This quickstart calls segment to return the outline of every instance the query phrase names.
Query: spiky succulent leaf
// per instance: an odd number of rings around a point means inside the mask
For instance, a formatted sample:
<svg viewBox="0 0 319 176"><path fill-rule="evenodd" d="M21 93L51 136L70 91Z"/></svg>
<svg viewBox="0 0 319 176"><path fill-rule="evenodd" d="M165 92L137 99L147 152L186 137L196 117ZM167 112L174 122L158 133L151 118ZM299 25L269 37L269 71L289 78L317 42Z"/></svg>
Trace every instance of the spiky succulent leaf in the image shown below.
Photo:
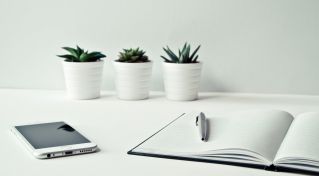
<svg viewBox="0 0 319 176"><path fill-rule="evenodd" d="M180 58L180 63L189 63L189 54L190 46L188 46L185 42L185 44L182 50L180 57L181 59Z"/></svg>
<svg viewBox="0 0 319 176"><path fill-rule="evenodd" d="M180 58L175 55L174 52L172 52L170 48L167 46L167 48L163 48L167 55L171 58L172 62L178 63Z"/></svg>
<svg viewBox="0 0 319 176"><path fill-rule="evenodd" d="M195 55L198 51L200 49L201 45L199 45L193 52L190 57L190 58L192 61Z"/></svg>
<svg viewBox="0 0 319 176"><path fill-rule="evenodd" d="M165 62L172 63L172 61L163 56L159 56L163 58Z"/></svg>
<svg viewBox="0 0 319 176"><path fill-rule="evenodd" d="M186 51L185 50L187 46L187 42L186 42L183 47L182 50L182 51Z"/></svg>
<svg viewBox="0 0 319 176"><path fill-rule="evenodd" d="M190 56L190 45L188 45L185 50L185 55L184 56L186 64L187 63L191 62L191 60L189 56Z"/></svg>
<svg viewBox="0 0 319 176"><path fill-rule="evenodd" d="M61 47L64 49L69 52L69 53L75 57L79 57L80 55L80 53L77 53L79 52L75 49L70 47Z"/></svg>
<svg viewBox="0 0 319 176"><path fill-rule="evenodd" d="M89 61L93 62L92 61L100 60L102 58L107 57L105 55L99 52L94 51L94 52L89 53L88 56Z"/></svg>
<svg viewBox="0 0 319 176"><path fill-rule="evenodd" d="M197 63L197 60L199 56L197 55L192 62L193 63Z"/></svg>
<svg viewBox="0 0 319 176"><path fill-rule="evenodd" d="M64 55L57 55L58 57L65 58L65 61L72 62L76 61L75 62L78 60L77 59L77 58L72 55L68 54Z"/></svg>

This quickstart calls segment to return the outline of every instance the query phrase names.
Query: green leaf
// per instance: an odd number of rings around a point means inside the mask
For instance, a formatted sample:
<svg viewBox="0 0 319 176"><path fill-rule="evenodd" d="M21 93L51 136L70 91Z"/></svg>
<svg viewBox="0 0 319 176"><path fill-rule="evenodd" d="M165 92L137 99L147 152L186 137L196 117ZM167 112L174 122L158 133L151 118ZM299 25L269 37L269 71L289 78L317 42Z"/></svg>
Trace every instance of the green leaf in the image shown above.
<svg viewBox="0 0 319 176"><path fill-rule="evenodd" d="M149 58L148 60L148 56L143 56L141 60L143 62L148 62Z"/></svg>
<svg viewBox="0 0 319 176"><path fill-rule="evenodd" d="M58 57L65 58L65 61L71 62L75 62L78 61L77 58L72 55L66 54L68 55L57 55Z"/></svg>
<svg viewBox="0 0 319 176"><path fill-rule="evenodd" d="M119 59L117 59L117 61L122 62L132 63L143 62L148 62L148 58L145 54L145 51L144 51L138 47L136 48L123 49L123 52L120 52L119 55Z"/></svg>
<svg viewBox="0 0 319 176"><path fill-rule="evenodd" d="M77 46L77 53L79 57L84 51L84 50L77 45L76 48Z"/></svg>
<svg viewBox="0 0 319 176"><path fill-rule="evenodd" d="M181 56L182 55L180 62L181 61L180 63L189 63L189 55L190 45L185 44L182 50Z"/></svg>
<svg viewBox="0 0 319 176"><path fill-rule="evenodd" d="M90 56L86 53L88 52L85 52L81 54L79 60L82 62L87 62L89 57Z"/></svg>
<svg viewBox="0 0 319 176"><path fill-rule="evenodd" d="M69 47L61 47L70 53L72 55L77 58L79 58L80 55L79 54L76 49Z"/></svg>
<svg viewBox="0 0 319 176"><path fill-rule="evenodd" d="M189 56L190 54L190 46L189 44L186 48L185 55L185 59L186 57L185 62L187 63L191 62L191 60Z"/></svg>
<svg viewBox="0 0 319 176"><path fill-rule="evenodd" d="M183 47L182 50L182 52L186 49L187 43L188 42L186 42Z"/></svg>
<svg viewBox="0 0 319 176"><path fill-rule="evenodd" d="M172 61L171 61L165 57L163 56L159 56L161 57L166 61L164 62L172 63Z"/></svg>
<svg viewBox="0 0 319 176"><path fill-rule="evenodd" d="M132 56L131 59L132 62L136 62L139 58L139 56Z"/></svg>
<svg viewBox="0 0 319 176"><path fill-rule="evenodd" d="M167 45L167 49L163 48L164 50L168 55L171 59L172 62L179 63L179 58L172 52L168 46Z"/></svg>
<svg viewBox="0 0 319 176"><path fill-rule="evenodd" d="M190 57L191 60L193 60L193 58L196 54L200 48L202 46L200 45L195 49Z"/></svg>
<svg viewBox="0 0 319 176"><path fill-rule="evenodd" d="M91 52L90 54L89 52L89 57L100 58L102 58L107 57L105 55L99 52Z"/></svg>
<svg viewBox="0 0 319 176"><path fill-rule="evenodd" d="M181 53L181 55L179 59L180 63L183 63L184 61L184 54L185 50L182 50Z"/></svg>
<svg viewBox="0 0 319 176"><path fill-rule="evenodd" d="M198 55L197 55L192 62L193 63L197 63Z"/></svg>

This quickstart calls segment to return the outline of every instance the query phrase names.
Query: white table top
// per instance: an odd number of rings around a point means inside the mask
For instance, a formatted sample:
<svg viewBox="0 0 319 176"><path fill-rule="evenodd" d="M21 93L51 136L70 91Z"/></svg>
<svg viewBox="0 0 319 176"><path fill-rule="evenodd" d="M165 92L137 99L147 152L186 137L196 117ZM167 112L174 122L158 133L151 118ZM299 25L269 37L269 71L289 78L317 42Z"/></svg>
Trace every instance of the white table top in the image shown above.
<svg viewBox="0 0 319 176"><path fill-rule="evenodd" d="M217 115L232 111L256 108L263 109L280 109L288 111L295 115L308 111L319 111L319 96L281 95L249 94L209 93L201 93L198 101L180 102L167 100L162 93L156 92L151 93L150 99L138 101L128 101L118 100L113 92L103 92L101 99L76 101L67 99L64 91L0 89L0 136L1 140L0 161L0 176L19 175L31 175L35 176L45 174L46 176L69 175L85 176L90 175L167 175L226 176L230 175L243 176L252 175L256 176L283 175L296 175L289 173L281 173L233 166L185 161L127 155L126 152L141 142L181 113L193 110L199 110L211 115ZM98 144L101 151L97 153L91 154L44 160L40 160L33 157L15 137L9 130L11 126L28 123L41 122L61 121L65 121L81 131L91 140ZM119 125L123 130L115 131Z"/></svg>

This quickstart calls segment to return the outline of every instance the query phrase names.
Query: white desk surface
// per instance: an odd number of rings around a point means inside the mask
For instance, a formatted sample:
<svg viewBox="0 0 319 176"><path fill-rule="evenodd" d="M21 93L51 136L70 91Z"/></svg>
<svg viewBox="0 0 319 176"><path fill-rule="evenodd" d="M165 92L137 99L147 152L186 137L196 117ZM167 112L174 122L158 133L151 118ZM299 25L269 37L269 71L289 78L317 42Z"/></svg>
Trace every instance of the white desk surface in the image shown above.
<svg viewBox="0 0 319 176"><path fill-rule="evenodd" d="M0 159L0 176L23 175L35 176L40 175L52 176L71 175L81 176L94 175L108 175L112 176L119 175L163 175L226 176L244 176L251 175L258 176L281 175L297 175L289 173L273 172L255 169L224 165L156 158L127 155L126 152L141 142L181 113L193 110L200 110L210 115L217 115L232 111L256 108L261 109L280 109L288 111L295 115L308 111L319 111L319 96L281 95L251 94L200 93L199 100L186 102L169 101L165 98L163 93L152 92L149 99L138 101L125 101L117 99L113 92L103 92L100 99L76 101L67 99L64 91L26 90L7 89L0 89L0 138L1 142ZM98 144L101 151L97 153L84 155L44 160L35 159L24 147L9 130L11 126L28 123L41 122L61 121L65 121L81 131L91 140ZM118 127L123 128L117 132Z"/></svg>

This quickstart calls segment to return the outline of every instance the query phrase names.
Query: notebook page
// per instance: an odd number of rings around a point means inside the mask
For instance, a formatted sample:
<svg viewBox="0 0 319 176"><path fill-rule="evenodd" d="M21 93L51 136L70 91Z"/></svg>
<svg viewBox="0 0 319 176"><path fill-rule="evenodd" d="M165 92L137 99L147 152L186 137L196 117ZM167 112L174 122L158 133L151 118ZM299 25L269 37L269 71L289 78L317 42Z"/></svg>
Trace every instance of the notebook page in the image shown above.
<svg viewBox="0 0 319 176"><path fill-rule="evenodd" d="M275 110L265 111L256 110L250 111L239 112L228 115L224 117L208 117L209 127L209 138L207 142L201 142L198 130L195 125L195 119L196 113L191 114L187 114L179 119L135 149L137 151L143 152L161 153L165 152L179 154L198 154L211 153L212 150L235 149L244 149L256 152L260 154L270 161L272 161L290 125L293 119L293 117L287 112Z"/></svg>
<svg viewBox="0 0 319 176"><path fill-rule="evenodd" d="M286 157L297 158L303 158L311 160L319 161L319 113L311 112L305 113L300 115L295 119L290 128L280 148L276 157L276 161Z"/></svg>

